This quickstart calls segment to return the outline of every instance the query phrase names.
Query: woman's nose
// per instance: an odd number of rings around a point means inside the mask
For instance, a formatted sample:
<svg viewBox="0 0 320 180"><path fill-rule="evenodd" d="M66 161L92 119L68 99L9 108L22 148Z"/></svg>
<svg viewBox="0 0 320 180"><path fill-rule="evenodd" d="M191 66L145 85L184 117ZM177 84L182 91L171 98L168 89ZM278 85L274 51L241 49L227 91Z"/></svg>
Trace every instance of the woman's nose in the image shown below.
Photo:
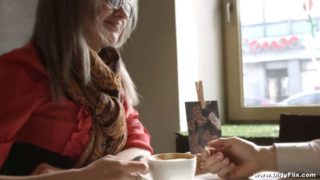
<svg viewBox="0 0 320 180"><path fill-rule="evenodd" d="M128 17L128 16L123 6L122 6L118 9L116 9L114 13L115 13L115 17L116 16L119 18L123 19L127 19Z"/></svg>

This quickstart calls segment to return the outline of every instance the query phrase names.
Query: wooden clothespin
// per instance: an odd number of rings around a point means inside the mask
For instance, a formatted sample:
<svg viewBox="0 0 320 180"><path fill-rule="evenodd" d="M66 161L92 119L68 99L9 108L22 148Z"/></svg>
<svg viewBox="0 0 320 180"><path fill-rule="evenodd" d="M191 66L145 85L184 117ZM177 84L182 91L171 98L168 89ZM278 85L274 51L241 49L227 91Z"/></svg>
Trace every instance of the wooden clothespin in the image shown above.
<svg viewBox="0 0 320 180"><path fill-rule="evenodd" d="M198 100L200 104L201 109L205 109L206 107L205 100L204 100L203 85L201 80L196 82L195 82L197 94Z"/></svg>

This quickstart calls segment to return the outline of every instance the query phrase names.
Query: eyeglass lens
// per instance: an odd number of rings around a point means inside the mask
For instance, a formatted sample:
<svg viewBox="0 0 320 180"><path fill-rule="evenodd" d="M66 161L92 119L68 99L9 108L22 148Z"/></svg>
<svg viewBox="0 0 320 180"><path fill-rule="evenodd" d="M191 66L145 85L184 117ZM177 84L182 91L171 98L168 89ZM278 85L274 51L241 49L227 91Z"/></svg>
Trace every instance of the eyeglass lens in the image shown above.
<svg viewBox="0 0 320 180"><path fill-rule="evenodd" d="M127 2L122 0L107 0L108 4L113 8L115 9L119 9L122 5L123 7L125 12L128 17L130 18L132 13L132 5L131 7L130 3Z"/></svg>

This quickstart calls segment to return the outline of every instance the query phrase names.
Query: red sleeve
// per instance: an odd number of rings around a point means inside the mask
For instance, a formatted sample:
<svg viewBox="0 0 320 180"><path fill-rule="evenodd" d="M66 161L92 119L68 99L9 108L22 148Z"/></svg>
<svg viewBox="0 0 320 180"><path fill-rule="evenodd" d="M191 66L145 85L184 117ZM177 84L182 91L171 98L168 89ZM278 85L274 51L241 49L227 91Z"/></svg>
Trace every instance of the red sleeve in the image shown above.
<svg viewBox="0 0 320 180"><path fill-rule="evenodd" d="M15 137L19 130L29 118L35 107L36 102L35 101L37 94L37 84L33 77L34 70L29 64L22 61L16 60L19 59L15 56L9 55L0 56L0 170L7 157Z"/></svg>
<svg viewBox="0 0 320 180"><path fill-rule="evenodd" d="M128 133L128 138L127 143L125 148L128 148L135 147L147 150L153 153L153 150L150 144L150 140L151 138L149 133L139 120L139 115L137 111L131 106L128 106L127 103L124 103L124 105L126 113L126 118Z"/></svg>

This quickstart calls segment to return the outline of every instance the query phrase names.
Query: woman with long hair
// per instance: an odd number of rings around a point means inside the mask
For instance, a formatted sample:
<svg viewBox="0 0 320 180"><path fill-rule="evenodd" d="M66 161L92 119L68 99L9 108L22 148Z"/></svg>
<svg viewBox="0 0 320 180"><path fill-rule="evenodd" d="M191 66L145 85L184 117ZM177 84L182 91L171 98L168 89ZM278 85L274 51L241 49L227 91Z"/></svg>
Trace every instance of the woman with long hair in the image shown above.
<svg viewBox="0 0 320 180"><path fill-rule="evenodd" d="M131 179L136 177L136 173L147 171L146 163L129 161L137 157L149 156L152 152L149 134L138 119L138 113L133 107L139 103L134 84L127 71L118 50L130 36L137 23L138 0L39 0L37 9L35 26L30 42L20 48L0 56L0 82L2 86L0 97L0 175L0 179L11 179L10 175L26 175L47 174L38 176L30 176L24 178L72 178L81 179L85 178L94 179L104 178L113 179Z"/></svg>

